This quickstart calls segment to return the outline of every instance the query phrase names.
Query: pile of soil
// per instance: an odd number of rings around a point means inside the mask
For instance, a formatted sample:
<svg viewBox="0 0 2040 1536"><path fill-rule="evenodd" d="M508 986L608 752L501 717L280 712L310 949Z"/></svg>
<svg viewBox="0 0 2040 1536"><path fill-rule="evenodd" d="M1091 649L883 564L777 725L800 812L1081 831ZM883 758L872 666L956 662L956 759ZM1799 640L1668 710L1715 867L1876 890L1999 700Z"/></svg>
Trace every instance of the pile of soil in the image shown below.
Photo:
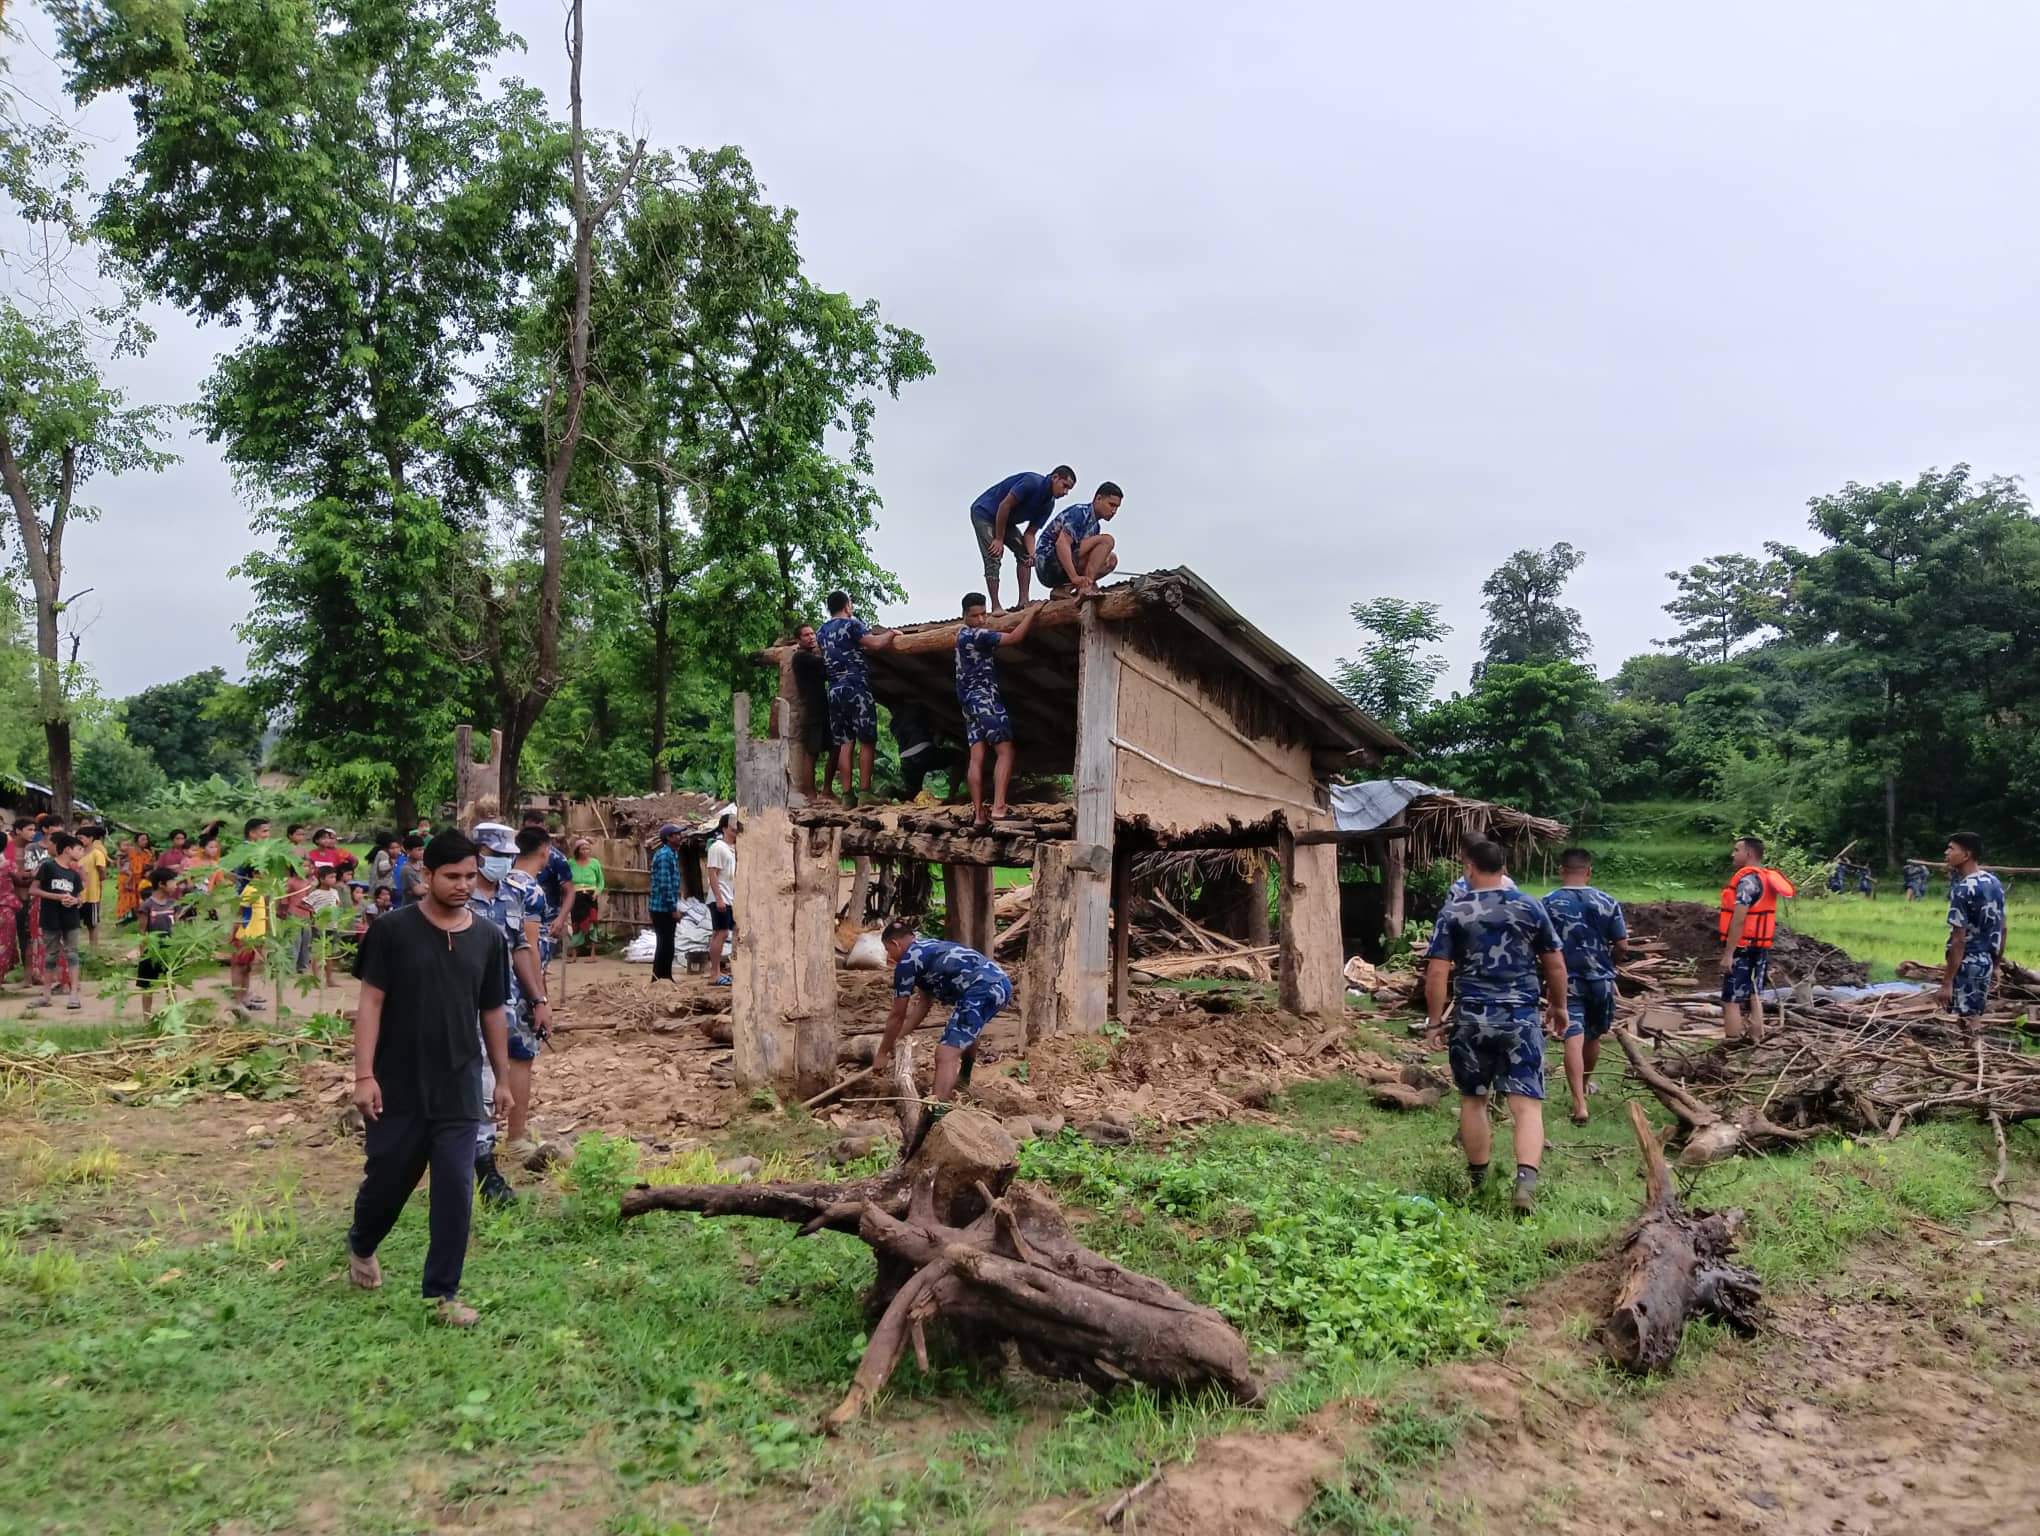
<svg viewBox="0 0 2040 1536"><path fill-rule="evenodd" d="M1719 986L1721 943L1718 911L1701 903L1671 901L1625 905L1624 911L1632 938L1661 940L1675 959L1694 963L1699 988L1710 989ZM1804 981L1817 985L1858 985L1868 981L1868 967L1837 947L1780 926L1777 931L1769 972L1771 985L1784 986Z"/></svg>

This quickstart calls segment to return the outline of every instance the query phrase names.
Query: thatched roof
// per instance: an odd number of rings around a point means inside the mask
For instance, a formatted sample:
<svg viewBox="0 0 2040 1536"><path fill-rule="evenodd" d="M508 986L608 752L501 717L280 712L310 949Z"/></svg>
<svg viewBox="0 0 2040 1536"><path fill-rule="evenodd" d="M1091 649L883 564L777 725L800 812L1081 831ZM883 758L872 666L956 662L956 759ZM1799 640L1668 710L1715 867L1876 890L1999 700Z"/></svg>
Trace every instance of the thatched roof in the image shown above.
<svg viewBox="0 0 2040 1536"><path fill-rule="evenodd" d="M1535 854L1563 843L1571 835L1567 824L1506 805L1467 797L1407 778L1333 785L1332 797L1340 829L1357 833L1385 826L1397 815L1408 829L1405 845L1407 860L1413 867L1456 857L1466 842L1482 836L1501 843L1509 851L1512 863L1526 863ZM1355 843L1363 858L1378 862L1378 843Z"/></svg>

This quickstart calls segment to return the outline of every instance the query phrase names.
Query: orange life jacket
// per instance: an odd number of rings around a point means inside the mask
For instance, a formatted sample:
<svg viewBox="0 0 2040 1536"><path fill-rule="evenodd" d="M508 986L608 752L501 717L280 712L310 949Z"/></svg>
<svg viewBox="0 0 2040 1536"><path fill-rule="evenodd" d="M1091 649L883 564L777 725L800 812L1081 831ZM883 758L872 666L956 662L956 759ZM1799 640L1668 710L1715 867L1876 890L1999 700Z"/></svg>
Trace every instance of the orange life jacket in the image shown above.
<svg viewBox="0 0 2040 1536"><path fill-rule="evenodd" d="M1748 910L1740 942L1742 948L1771 948L1775 939L1778 899L1796 897L1796 889L1783 874L1771 868L1742 868L1732 875L1720 894L1719 935L1725 943L1730 933L1734 917L1736 888L1744 875L1753 872L1760 878L1761 891L1758 899Z"/></svg>

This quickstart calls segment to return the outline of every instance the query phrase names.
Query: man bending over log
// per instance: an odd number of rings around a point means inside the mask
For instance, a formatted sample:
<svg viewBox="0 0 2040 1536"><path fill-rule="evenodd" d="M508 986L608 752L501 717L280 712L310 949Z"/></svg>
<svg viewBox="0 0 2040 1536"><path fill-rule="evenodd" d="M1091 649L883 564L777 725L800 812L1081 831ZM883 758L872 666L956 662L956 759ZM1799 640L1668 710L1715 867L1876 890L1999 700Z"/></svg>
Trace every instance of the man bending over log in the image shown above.
<svg viewBox="0 0 2040 1536"><path fill-rule="evenodd" d="M1055 513L1036 540L1036 573L1056 597L1095 594L1099 580L1118 566L1114 536L1103 530L1103 523L1115 517L1124 496L1117 484L1107 481L1099 486L1090 502L1073 505Z"/></svg>
<svg viewBox="0 0 2040 1536"><path fill-rule="evenodd" d="M997 657L1001 646L1020 644L1029 633L1041 609L1029 607L1018 624L1006 632L983 628L987 604L986 594L971 591L961 600L964 622L957 635L955 650L955 683L969 750L968 775L974 826L988 826L992 818L1007 815L1007 797L1015 756L1012 721L1003 701ZM994 794L989 815L984 802L984 759L988 746L994 755Z"/></svg>
<svg viewBox="0 0 2040 1536"><path fill-rule="evenodd" d="M1516 1176L1511 1204L1519 1214L1533 1210L1543 1146L1543 1049L1538 1026L1539 977L1541 970L1546 1032L1558 1039L1567 1018L1567 977L1558 936L1541 902L1505 884L1505 851L1498 843L1472 842L1463 853L1469 895L1447 904L1439 914L1426 959L1427 1047L1446 1048L1448 983L1457 1000L1448 1049L1451 1073L1461 1095L1460 1134L1474 1191L1483 1187L1490 1160L1489 1094L1498 1087L1506 1097L1512 1121Z"/></svg>
<svg viewBox="0 0 2040 1536"><path fill-rule="evenodd" d="M1626 954L1628 934L1620 902L1592 884L1593 858L1586 849L1572 848L1561 854L1562 885L1542 900L1560 938L1568 982L1568 1020L1564 1034L1565 1068L1572 1101L1571 1118L1575 1126L1588 1121L1587 1083L1597 1063L1602 1038L1613 1024L1616 998L1616 967Z"/></svg>
<svg viewBox="0 0 2040 1536"><path fill-rule="evenodd" d="M954 1011L937 1047L932 1099L941 1105L950 1101L959 1082L968 1083L977 1039L991 1019L1012 1000L1012 984L1003 969L987 956L957 943L920 937L915 921L903 918L892 921L881 934L887 958L894 966L894 1000L874 1062L875 1075L884 1076L899 1038L919 1025L935 1000L951 1006ZM922 1117L923 1134L935 1115Z"/></svg>

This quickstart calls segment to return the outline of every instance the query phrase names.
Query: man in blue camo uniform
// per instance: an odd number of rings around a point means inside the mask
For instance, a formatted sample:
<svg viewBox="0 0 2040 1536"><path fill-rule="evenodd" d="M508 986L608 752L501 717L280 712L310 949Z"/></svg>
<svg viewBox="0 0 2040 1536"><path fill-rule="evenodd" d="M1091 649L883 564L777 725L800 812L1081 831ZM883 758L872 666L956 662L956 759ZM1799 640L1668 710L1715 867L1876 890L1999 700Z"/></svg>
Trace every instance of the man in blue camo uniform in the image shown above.
<svg viewBox="0 0 2040 1536"><path fill-rule="evenodd" d="M1564 1034L1565 1068L1572 1101L1571 1119L1576 1126L1588 1121L1587 1083L1597 1064L1601 1039L1613 1024L1616 1000L1616 967L1626 956L1628 933L1620 902L1592 884L1592 856L1586 849L1572 848L1561 854L1562 885L1542 898L1545 909L1560 939L1568 981L1568 1022Z"/></svg>
<svg viewBox="0 0 2040 1536"><path fill-rule="evenodd" d="M507 1120L512 1152L528 1152L533 1065L552 1022L540 962L540 935L545 914L544 897L534 880L514 868L516 836L506 824L484 821L473 828L472 837L479 851L478 877L467 906L478 919L496 926L506 937L508 967L505 1017L508 1030L509 1087L514 1103ZM498 1127L489 1119L477 1128L476 1178L482 1198L493 1206L511 1203L516 1195L499 1171L494 1158ZM484 1095L493 1097L492 1073L484 1062Z"/></svg>
<svg viewBox="0 0 2040 1536"><path fill-rule="evenodd" d="M1115 517L1124 498L1121 488L1109 480L1099 486L1090 502L1064 508L1053 515L1035 539L1036 574L1053 596L1081 596L1096 593L1098 580L1118 568L1115 539L1102 525Z"/></svg>
<svg viewBox="0 0 2040 1536"><path fill-rule="evenodd" d="M984 627L988 600L984 593L970 592L962 599L963 621L955 642L955 683L968 746L967 779L971 794L974 825L988 826L992 818L1007 815L1007 795L1015 759L1013 726L1002 696L997 657L1002 646L1019 644L1027 637L1041 608L1027 607L1019 623L1006 632ZM990 811L986 811L983 779L984 759L988 746L994 756L994 789Z"/></svg>
<svg viewBox="0 0 2040 1536"><path fill-rule="evenodd" d="M2003 960L2007 929L2006 899L1999 877L1980 866L1981 840L1975 833L1959 832L1951 835L1944 854L1950 879L1949 937L1943 978L1938 995L1941 1006L1952 1009L1973 1030L1986 1008L1995 972Z"/></svg>
<svg viewBox="0 0 2040 1536"><path fill-rule="evenodd" d="M1506 856L1500 844L1481 840L1466 847L1463 861L1470 894L1440 911L1427 955L1426 984L1429 1048L1447 1047L1447 990L1457 996L1448 1048L1451 1072L1461 1096L1460 1135L1474 1189L1482 1187L1488 1170L1492 1138L1488 1115L1488 1098L1496 1088L1506 1096L1512 1121L1516 1177L1511 1203L1519 1214L1532 1211L1543 1147L1543 1046L1539 1031L1539 995L1544 995L1544 1031L1557 1039L1565 1022L1567 980L1558 937L1541 902L1504 884Z"/></svg>
<svg viewBox="0 0 2040 1536"><path fill-rule="evenodd" d="M1909 859L1904 866L1904 881L1905 897L1908 902L1916 902L1924 899L1928 893L1929 871L1924 863Z"/></svg>
<svg viewBox="0 0 2040 1536"><path fill-rule="evenodd" d="M888 648L897 642L897 632L872 630L854 615L849 595L839 590L828 595L829 619L817 630L817 641L827 678L830 738L837 743L838 767L846 802L850 801L852 753L855 746L861 768L859 792L869 795L875 759L877 715L863 652Z"/></svg>
<svg viewBox="0 0 2040 1536"><path fill-rule="evenodd" d="M976 950L951 942L921 937L913 919L895 919L882 934L887 959L894 965L894 1000L873 1065L881 1075L888 1068L898 1039L918 1026L936 1000L954 1009L937 1047L931 1096L938 1105L947 1105L960 1081L967 1083L977 1041L985 1026L1013 999L1011 980L997 963ZM923 1133L941 1110L922 1118Z"/></svg>

